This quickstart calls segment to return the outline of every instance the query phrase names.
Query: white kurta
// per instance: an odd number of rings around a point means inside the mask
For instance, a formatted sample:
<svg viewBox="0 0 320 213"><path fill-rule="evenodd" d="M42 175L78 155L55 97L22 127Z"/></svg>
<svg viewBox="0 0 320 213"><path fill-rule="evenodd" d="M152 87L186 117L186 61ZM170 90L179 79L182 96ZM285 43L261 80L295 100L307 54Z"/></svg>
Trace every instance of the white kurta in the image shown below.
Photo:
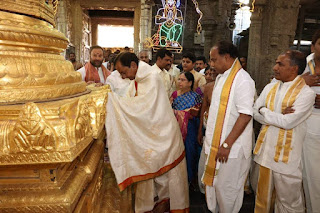
<svg viewBox="0 0 320 213"><path fill-rule="evenodd" d="M85 81L86 73L85 66L84 66L78 70L76 71L80 73L82 77L82 81ZM98 69L95 67L98 71L99 76L100 78L100 82L104 84L105 82L103 72L101 67L98 68ZM89 63L91 62L86 62Z"/></svg>
<svg viewBox="0 0 320 213"><path fill-rule="evenodd" d="M245 180L249 172L252 147L252 133L253 129L252 118L243 132L234 143L230 151L228 162L221 164L218 163L216 168L217 174L214 178L213 186L206 186L206 197L208 207L210 211L215 212L217 211L234 213L239 212L243 201L243 191ZM220 145L222 144L230 133L236 122L240 114L253 115L253 106L255 91L255 86L254 82L248 73L241 68L235 77L234 81L231 88L230 94L221 136ZM215 128L216 121L220 104L220 96L226 80L231 72L233 65L230 69L217 76L212 94L212 96L206 130L204 144L205 152L208 157Z"/></svg>
<svg viewBox="0 0 320 213"><path fill-rule="evenodd" d="M152 67L153 70L159 74L161 78L165 88L168 95L168 97L170 97L173 91L172 87L173 87L174 82L174 78L164 69L162 70L156 65L158 64L154 64Z"/></svg>
<svg viewBox="0 0 320 213"><path fill-rule="evenodd" d="M282 114L281 105L284 97L290 87L298 78L293 81L284 83L280 82L280 85L275 97L274 111L264 107L265 108L260 109L260 114L258 111L260 107L265 106L265 101L268 94L271 89L276 83L271 83L266 86L255 103L254 108L254 119L260 123L270 125L268 130L266 133L264 141L259 151L255 157L255 161L259 164L274 171L284 174L289 174L295 171L299 167L301 160L302 146L306 131L306 119L310 116L315 97L314 93L307 84L302 88L293 105L296 112L284 115ZM280 128L287 129L293 129L293 133L291 145L292 149L290 152L288 163L284 163L281 161L283 153L281 151L279 162L274 161L275 150L278 140L278 136Z"/></svg>
<svg viewBox="0 0 320 213"><path fill-rule="evenodd" d="M221 137L220 144L221 145L227 137L231 131L234 125L240 114L240 113L249 115L253 116L253 107L255 91L255 84L248 73L245 70L241 69L236 76L232 85L230 96L226 113L225 120ZM222 74L218 75L215 84L212 94L212 99L209 110L209 115L207 123L206 134L205 132L206 137L204 142L205 152L208 156L210 149L211 145L217 116L219 108L221 91L222 91L225 82L230 73L231 68ZM239 152L241 148L244 150L244 154L247 159L251 156L252 146L252 139L253 125L251 120L243 132L234 143L230 152L229 158L237 158Z"/></svg>
<svg viewBox="0 0 320 213"><path fill-rule="evenodd" d="M105 84L111 85L110 86L111 90L115 93L122 97L126 95L128 91L129 86L131 82L131 80L129 79L122 79L120 73L116 70L110 74L106 80Z"/></svg>
<svg viewBox="0 0 320 213"><path fill-rule="evenodd" d="M109 93L107 107L107 119L106 117L107 138L111 165L115 173L116 179L120 189L123 190L132 183L144 184L144 181L148 181L152 179L156 179L165 173L171 175L171 170L177 173L176 169L184 169L184 171L177 171L184 176L168 175L169 192L170 200L180 199L180 202L169 202L172 204L171 209L184 209L188 207L188 200L184 199L183 194L188 194L186 168L184 157L184 146L179 126L174 115L167 95L161 79L158 73L154 72L148 64L140 61L134 82L132 80L128 90L128 97L119 97L117 94ZM179 196L172 196L173 192L180 192ZM178 180L183 184L171 184ZM137 83L137 92L135 88L135 80ZM178 187L177 189L171 188L174 186ZM153 194L143 194L149 196ZM139 210L139 205L135 207ZM179 177L179 180L174 179Z"/></svg>
<svg viewBox="0 0 320 213"><path fill-rule="evenodd" d="M267 178L265 173L260 174L257 188L256 209L263 203L267 203L265 208L270 208L271 202L271 195L274 188L276 193L275 212L304 212L304 200L302 190L302 173L301 162L302 146L306 131L306 120L310 115L315 96L314 92L306 84L301 90L293 104L294 113L286 114L282 114L282 102L288 90L299 78L297 78L290 82L281 82L274 100L274 112L265 107L266 97L277 82L271 83L266 86L257 100L254 106L254 119L264 125L269 125L269 126L260 149L255 157L255 161L260 165L270 170ZM274 160L276 147L278 142L278 137L280 128L288 130L293 129L291 145L288 162L282 162L283 150L281 151L278 163ZM262 194L267 190L268 196ZM284 135L284 140L287 138ZM269 180L267 184L266 179ZM260 201L265 200L265 202Z"/></svg>
<svg viewBox="0 0 320 213"><path fill-rule="evenodd" d="M169 74L175 78L177 76L181 73L180 69L178 68L177 68L173 63L168 71Z"/></svg>
<svg viewBox="0 0 320 213"><path fill-rule="evenodd" d="M203 75L205 75L205 68L204 68L200 70L199 73Z"/></svg>
<svg viewBox="0 0 320 213"><path fill-rule="evenodd" d="M311 116L307 120L307 133L304 141L303 148L303 184L305 192L306 204L307 208L307 212L311 213L312 212L320 212L320 171L319 167L318 162L320 162L320 109L313 108ZM320 86L314 86L310 88L317 94L320 94ZM307 57L307 62L314 60L314 52ZM311 73L309 68L307 64L304 73Z"/></svg>

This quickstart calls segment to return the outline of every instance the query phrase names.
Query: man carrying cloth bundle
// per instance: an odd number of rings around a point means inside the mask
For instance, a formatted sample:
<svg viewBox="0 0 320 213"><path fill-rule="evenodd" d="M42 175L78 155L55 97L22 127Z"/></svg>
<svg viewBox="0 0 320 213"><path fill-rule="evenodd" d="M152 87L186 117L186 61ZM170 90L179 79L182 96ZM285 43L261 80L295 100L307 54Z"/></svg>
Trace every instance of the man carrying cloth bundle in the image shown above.
<svg viewBox="0 0 320 213"><path fill-rule="evenodd" d="M116 177L120 191L124 190L131 185L134 184L136 188L135 195L135 213L151 212L155 206L170 202L170 212L189 212L189 198L185 155L184 146L179 126L173 113L171 107L166 90L159 74L143 61L139 61L135 53L125 52L117 56L115 61L116 67L123 79L127 78L131 80L126 97L121 97L113 93L109 93L107 107L107 116L106 120L107 138L111 165Z"/></svg>

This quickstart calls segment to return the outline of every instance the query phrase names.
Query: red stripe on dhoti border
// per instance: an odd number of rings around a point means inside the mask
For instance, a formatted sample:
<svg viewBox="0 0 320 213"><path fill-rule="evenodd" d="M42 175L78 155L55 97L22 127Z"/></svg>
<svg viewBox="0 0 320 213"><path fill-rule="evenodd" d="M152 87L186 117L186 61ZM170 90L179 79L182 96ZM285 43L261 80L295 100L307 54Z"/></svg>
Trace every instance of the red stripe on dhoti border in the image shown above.
<svg viewBox="0 0 320 213"><path fill-rule="evenodd" d="M154 173L148 173L143 175L133 176L128 178L122 182L123 183L118 184L120 191L123 191L125 188L134 183L137 182L150 179L161 175L173 168L181 162L185 156L185 151L183 151L183 153L172 163L171 164L164 167L163 167L156 172Z"/></svg>

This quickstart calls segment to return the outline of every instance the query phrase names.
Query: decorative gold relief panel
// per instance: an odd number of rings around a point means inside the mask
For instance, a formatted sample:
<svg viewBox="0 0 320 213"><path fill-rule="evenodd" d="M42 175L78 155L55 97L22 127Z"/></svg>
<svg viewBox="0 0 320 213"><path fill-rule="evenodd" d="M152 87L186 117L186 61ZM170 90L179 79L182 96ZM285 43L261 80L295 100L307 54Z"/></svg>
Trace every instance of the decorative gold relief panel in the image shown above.
<svg viewBox="0 0 320 213"><path fill-rule="evenodd" d="M97 88L89 94L78 97L57 101L38 103L29 102L28 104L0 106L0 144L0 165L10 165L31 164L46 163L69 162L73 161L88 145L91 141L99 135L104 127L106 110L107 94L110 91L108 86Z"/></svg>

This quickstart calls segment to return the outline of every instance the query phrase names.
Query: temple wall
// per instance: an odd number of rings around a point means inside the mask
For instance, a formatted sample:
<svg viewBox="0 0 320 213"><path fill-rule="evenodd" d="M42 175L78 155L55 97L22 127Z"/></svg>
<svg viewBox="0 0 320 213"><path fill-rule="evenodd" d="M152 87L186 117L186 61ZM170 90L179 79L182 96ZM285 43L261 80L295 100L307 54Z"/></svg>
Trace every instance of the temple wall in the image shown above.
<svg viewBox="0 0 320 213"><path fill-rule="evenodd" d="M255 4L255 9L252 15L251 19L248 59L248 71L255 81L258 94L260 93L265 85L270 82L273 74L273 66L275 65L275 61L278 55L290 47L294 39L298 16L299 6L299 0L285 1L287 0L257 0Z"/></svg>

